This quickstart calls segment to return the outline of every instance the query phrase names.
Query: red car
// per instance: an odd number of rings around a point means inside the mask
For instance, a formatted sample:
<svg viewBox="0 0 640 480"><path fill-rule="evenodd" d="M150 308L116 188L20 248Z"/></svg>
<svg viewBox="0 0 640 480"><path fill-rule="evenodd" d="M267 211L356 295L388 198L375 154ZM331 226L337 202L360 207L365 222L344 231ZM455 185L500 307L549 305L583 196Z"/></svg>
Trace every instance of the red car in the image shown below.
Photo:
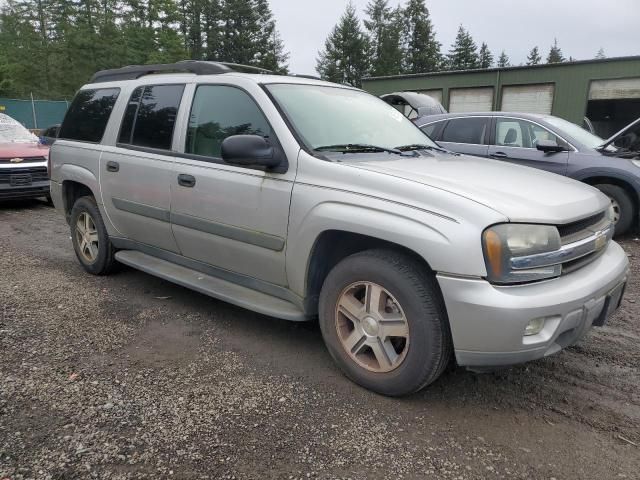
<svg viewBox="0 0 640 480"><path fill-rule="evenodd" d="M5 114L0 114L0 199L17 198L49 197L49 180L47 164L49 151L49 147L41 144L39 139L18 122Z"/></svg>

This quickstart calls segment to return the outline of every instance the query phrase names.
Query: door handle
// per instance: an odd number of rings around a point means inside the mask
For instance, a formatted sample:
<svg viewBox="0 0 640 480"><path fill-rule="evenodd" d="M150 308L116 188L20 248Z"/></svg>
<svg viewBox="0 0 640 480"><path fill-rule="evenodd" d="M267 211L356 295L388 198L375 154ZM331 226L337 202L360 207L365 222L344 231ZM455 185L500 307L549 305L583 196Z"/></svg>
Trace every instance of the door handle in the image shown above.
<svg viewBox="0 0 640 480"><path fill-rule="evenodd" d="M496 152L489 155L491 156L489 157L501 159L502 158L506 158L508 157L506 153L502 152Z"/></svg>
<svg viewBox="0 0 640 480"><path fill-rule="evenodd" d="M106 164L106 170L110 172L118 172L119 170L119 163L114 161L108 161Z"/></svg>
<svg viewBox="0 0 640 480"><path fill-rule="evenodd" d="M181 186L190 188L195 186L196 182L196 178L191 175L183 174L179 174L178 177L178 182Z"/></svg>

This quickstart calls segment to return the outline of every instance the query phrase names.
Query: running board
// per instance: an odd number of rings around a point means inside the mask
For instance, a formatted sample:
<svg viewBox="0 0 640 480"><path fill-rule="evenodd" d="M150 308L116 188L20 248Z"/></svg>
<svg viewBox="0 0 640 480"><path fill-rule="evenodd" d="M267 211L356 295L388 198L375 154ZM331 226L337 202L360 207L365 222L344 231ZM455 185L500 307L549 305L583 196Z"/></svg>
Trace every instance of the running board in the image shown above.
<svg viewBox="0 0 640 480"><path fill-rule="evenodd" d="M123 250L116 252L115 257L119 262L144 272L223 301L266 315L292 321L303 321L307 319L303 311L293 304L282 299L209 275L176 264L138 251L130 250Z"/></svg>

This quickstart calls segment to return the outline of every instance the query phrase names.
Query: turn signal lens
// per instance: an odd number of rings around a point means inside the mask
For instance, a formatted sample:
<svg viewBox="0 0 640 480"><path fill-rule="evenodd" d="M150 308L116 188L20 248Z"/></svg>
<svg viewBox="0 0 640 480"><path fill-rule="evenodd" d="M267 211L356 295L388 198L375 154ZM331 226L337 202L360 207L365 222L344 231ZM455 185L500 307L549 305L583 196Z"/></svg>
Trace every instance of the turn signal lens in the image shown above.
<svg viewBox="0 0 640 480"><path fill-rule="evenodd" d="M485 251L487 259L487 263L490 268L493 275L497 277L501 277L503 270L503 257L502 253L503 247L502 241L498 233L492 230L486 230L484 233L484 239Z"/></svg>

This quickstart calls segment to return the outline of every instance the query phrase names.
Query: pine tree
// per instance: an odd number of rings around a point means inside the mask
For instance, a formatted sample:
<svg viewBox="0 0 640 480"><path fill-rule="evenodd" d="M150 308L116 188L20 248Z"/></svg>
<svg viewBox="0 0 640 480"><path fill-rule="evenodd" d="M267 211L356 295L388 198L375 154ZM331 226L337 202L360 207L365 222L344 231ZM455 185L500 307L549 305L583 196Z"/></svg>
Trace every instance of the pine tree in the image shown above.
<svg viewBox="0 0 640 480"><path fill-rule="evenodd" d="M607 58L605 54L605 52L603 48L601 46L597 53L595 57L597 59L603 59Z"/></svg>
<svg viewBox="0 0 640 480"><path fill-rule="evenodd" d="M554 63L561 63L566 61L563 55L562 51L558 45L557 39L554 39L554 43L551 48L547 58L547 63L551 64Z"/></svg>
<svg viewBox="0 0 640 480"><path fill-rule="evenodd" d="M477 46L468 32L460 25L455 41L447 57L448 61L448 68L451 70L465 70L478 68L479 64L479 59L477 50Z"/></svg>
<svg viewBox="0 0 640 480"><path fill-rule="evenodd" d="M503 68L511 66L509 57L504 50L503 50L498 60L497 65L498 67Z"/></svg>
<svg viewBox="0 0 640 480"><path fill-rule="evenodd" d="M402 39L404 60L403 73L415 73L430 72L438 70L442 63L441 45L436 39L435 30L431 21L429 11L426 6L424 0L409 0L403 12L404 22L404 34Z"/></svg>
<svg viewBox="0 0 640 480"><path fill-rule="evenodd" d="M345 12L326 40L324 50L319 52L316 69L323 79L339 83L344 83L360 87L362 77L367 70L368 66L367 56L368 46L367 38L360 28L360 23L357 17L354 5L349 2Z"/></svg>
<svg viewBox="0 0 640 480"><path fill-rule="evenodd" d="M289 53L285 52L284 44L277 31L275 21L267 0L256 0L256 12L258 16L258 33L255 46L256 54L255 66L282 73L287 73L288 69L287 61L289 57Z"/></svg>
<svg viewBox="0 0 640 480"><path fill-rule="evenodd" d="M543 60L542 59L539 53L539 49L536 45L530 52L527 58L527 65L531 66L541 64L539 63Z"/></svg>
<svg viewBox="0 0 640 480"><path fill-rule="evenodd" d="M398 74L402 72L402 53L400 44L401 14L400 8L393 10L388 6L388 0L371 0L366 7L365 12L368 18L364 20L364 25L367 32L370 46L370 55L371 63L369 73L373 76L378 76Z"/></svg>
<svg viewBox="0 0 640 480"><path fill-rule="evenodd" d="M485 69L493 67L494 59L493 55L489 49L487 44L483 42L480 49L479 54L479 68Z"/></svg>

